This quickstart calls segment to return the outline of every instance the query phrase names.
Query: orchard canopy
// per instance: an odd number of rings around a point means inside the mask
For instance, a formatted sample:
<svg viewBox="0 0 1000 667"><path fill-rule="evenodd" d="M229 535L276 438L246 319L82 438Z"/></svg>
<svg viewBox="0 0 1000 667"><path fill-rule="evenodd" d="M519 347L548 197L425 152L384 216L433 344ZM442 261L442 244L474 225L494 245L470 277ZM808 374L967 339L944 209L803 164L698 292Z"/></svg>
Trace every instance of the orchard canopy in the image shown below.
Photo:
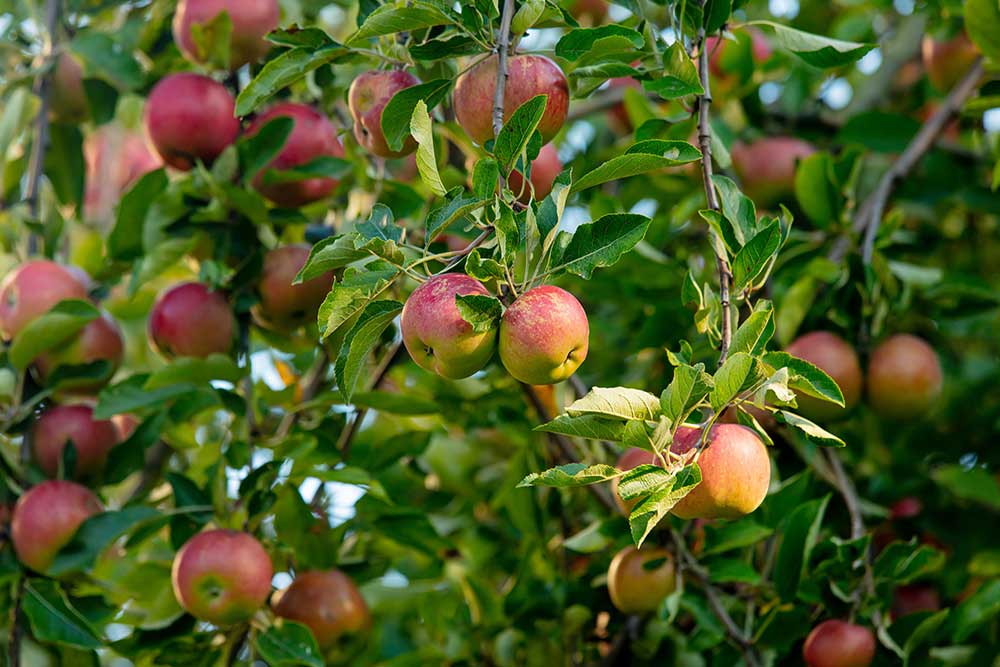
<svg viewBox="0 0 1000 667"><path fill-rule="evenodd" d="M1000 3L988 0L3 0L0 14L0 664L9 667L783 667L1000 667Z"/></svg>

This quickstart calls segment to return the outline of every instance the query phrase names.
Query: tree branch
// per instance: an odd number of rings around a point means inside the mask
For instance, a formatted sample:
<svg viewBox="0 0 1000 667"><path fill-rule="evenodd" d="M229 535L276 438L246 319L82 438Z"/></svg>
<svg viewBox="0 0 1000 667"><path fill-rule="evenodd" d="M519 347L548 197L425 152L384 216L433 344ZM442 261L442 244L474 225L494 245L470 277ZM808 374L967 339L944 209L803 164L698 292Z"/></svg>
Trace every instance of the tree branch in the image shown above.
<svg viewBox="0 0 1000 667"><path fill-rule="evenodd" d="M345 462L349 456L352 444L368 411L365 406L356 410L355 414L350 424L342 433L335 448L341 452L342 458ZM402 356L403 346L402 341L396 341L389 348L376 369L369 391L377 390L394 363Z"/></svg>
<svg viewBox="0 0 1000 667"><path fill-rule="evenodd" d="M497 73L493 104L492 114L494 137L500 132L504 121L504 97L508 74L508 61L510 45L510 29L513 16L514 0L504 0L499 31L497 37L497 52L498 56Z"/></svg>
<svg viewBox="0 0 1000 667"><path fill-rule="evenodd" d="M24 631L21 622L22 601L24 596L25 582L25 577L22 573L18 580L14 595L14 603L11 612L11 627L8 645L8 663L9 667L21 667L21 642Z"/></svg>

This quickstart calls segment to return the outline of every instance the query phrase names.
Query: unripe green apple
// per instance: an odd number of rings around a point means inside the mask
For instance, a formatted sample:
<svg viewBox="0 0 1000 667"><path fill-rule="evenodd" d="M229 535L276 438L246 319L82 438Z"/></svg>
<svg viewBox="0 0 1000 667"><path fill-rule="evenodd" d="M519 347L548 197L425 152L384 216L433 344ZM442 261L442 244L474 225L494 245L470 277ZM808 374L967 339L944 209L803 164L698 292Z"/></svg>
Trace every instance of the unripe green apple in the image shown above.
<svg viewBox="0 0 1000 667"><path fill-rule="evenodd" d="M541 148L537 157L532 161L531 166L529 180L531 187L529 188L520 172L515 170L511 172L508 178L508 186L522 204L526 204L532 199L540 201L549 195L556 179L563 169L556 147L551 144L546 144Z"/></svg>
<svg viewBox="0 0 1000 667"><path fill-rule="evenodd" d="M778 136L759 139L751 143L737 143L732 147L731 154L734 169L738 175L743 192L759 206L772 206L784 198L793 194L795 174L798 162L815 152L815 148L806 141L791 136Z"/></svg>
<svg viewBox="0 0 1000 667"><path fill-rule="evenodd" d="M265 55L269 49L269 43L264 39L267 34L278 27L280 15L278 0L178 0L172 26L174 41L187 59L197 63L204 63L208 54L199 53L192 31L194 24L208 24L225 10L233 27L230 39L230 66L234 71L246 63L255 62Z"/></svg>
<svg viewBox="0 0 1000 667"><path fill-rule="evenodd" d="M276 616L304 624L309 628L322 651L327 651L346 635L366 632L371 627L371 616L367 605L353 581L345 574L338 570L310 571L299 573L288 587L276 595L272 605Z"/></svg>
<svg viewBox="0 0 1000 667"><path fill-rule="evenodd" d="M108 383L121 364L124 353L124 342L121 331L114 319L108 313L102 313L99 317L91 321L73 338L60 346L41 355L34 360L34 372L40 383L46 384L52 373L61 366L73 366L87 364L99 361L107 361L110 365L108 371L100 377L69 380L60 383L58 389L75 393L95 393Z"/></svg>
<svg viewBox="0 0 1000 667"><path fill-rule="evenodd" d="M79 124L86 120L90 113L90 109L83 82L83 73L82 68L76 57L67 52L63 52L57 59L51 76L50 101L53 119L60 122L70 124Z"/></svg>
<svg viewBox="0 0 1000 667"><path fill-rule="evenodd" d="M478 333L461 317L456 304L456 295L490 295L489 291L478 281L466 275L453 273L435 276L415 289L406 301L401 316L402 337L407 350L417 365L445 377L455 379L467 377L480 370L488 363L495 349L497 334L495 330Z"/></svg>
<svg viewBox="0 0 1000 667"><path fill-rule="evenodd" d="M228 302L222 293L210 290L205 284L190 282L174 286L161 294L154 305L148 320L149 339L155 350L165 357L206 357L214 353L227 354L232 350L235 340L237 327L235 318Z"/></svg>
<svg viewBox="0 0 1000 667"><path fill-rule="evenodd" d="M177 552L172 565L172 583L175 596L181 607L196 618L220 626L226 626L248 621L265 603L270 592L273 567L269 556L261 544L248 533L230 530L208 530L194 536Z"/></svg>
<svg viewBox="0 0 1000 667"><path fill-rule="evenodd" d="M890 337L875 348L869 360L867 380L869 401L874 409L882 415L894 419L908 419L922 417L933 408L941 393L943 385L943 374L937 354L930 345L918 337L907 334L899 334Z"/></svg>
<svg viewBox="0 0 1000 667"><path fill-rule="evenodd" d="M863 386L863 376L859 360L853 347L837 335L826 331L815 331L799 337L788 346L786 351L794 356L809 362L826 372L839 385L845 400L845 409L829 402L803 395L796 398L801 414L811 419L828 420L843 416L859 402Z"/></svg>
<svg viewBox="0 0 1000 667"><path fill-rule="evenodd" d="M420 84L420 80L411 73L399 70L365 72L353 80L349 89L348 98L349 107L354 123L353 129L356 140L371 154L385 158L398 158L412 153L418 146L411 134L407 136L400 151L393 151L389 147L382 129L382 114L385 107L397 92Z"/></svg>
<svg viewBox="0 0 1000 667"><path fill-rule="evenodd" d="M676 572L673 555L666 548L648 548L639 549L630 545L618 552L613 559L608 570L607 585L612 602L619 611L626 614L639 614L655 612L665 598L675 591L677 585Z"/></svg>
<svg viewBox="0 0 1000 667"><path fill-rule="evenodd" d="M85 301L88 297L88 287L78 272L73 269L48 260L33 260L23 264L5 276L0 285L0 332L6 340L11 340L29 323L49 311L61 301L73 299Z"/></svg>
<svg viewBox="0 0 1000 667"><path fill-rule="evenodd" d="M255 320L262 326L279 330L293 329L316 320L317 312L333 285L334 276L331 271L294 286L293 280L310 255L310 247L303 244L296 244L279 247L269 251L264 258L262 275L258 284L259 303L254 309Z"/></svg>
<svg viewBox="0 0 1000 667"><path fill-rule="evenodd" d="M816 626L807 637L803 647L803 657L808 667L868 667L873 661L876 648L875 638L872 632L867 628L840 620L828 620Z"/></svg>
<svg viewBox="0 0 1000 667"><path fill-rule="evenodd" d="M83 404L69 405L54 405L42 411L32 428L31 443L33 458L47 476L53 477L57 475L66 444L72 441L76 454L74 478L83 479L99 474L104 468L109 452L119 441L119 432L111 421L94 419L92 406Z"/></svg>
<svg viewBox="0 0 1000 667"><path fill-rule="evenodd" d="M555 286L547 285L532 289L518 297L503 315L500 327L499 348L501 360L509 373L520 382L538 385L555 383L569 378L586 358L589 344L589 324L586 313L577 299L567 291Z"/></svg>
<svg viewBox="0 0 1000 667"><path fill-rule="evenodd" d="M11 537L19 560L26 566L39 573L45 573L51 565L56 555L71 539L81 524L90 517L102 512L103 508L97 497L87 488L79 484L62 480L49 480L36 485L22 495L15 506L11 526Z"/></svg>
<svg viewBox="0 0 1000 667"><path fill-rule="evenodd" d="M978 47L971 41L964 30L950 39L943 41L936 40L930 35L924 35L921 46L922 59L927 76L934 88L941 93L947 92L956 85L980 55Z"/></svg>

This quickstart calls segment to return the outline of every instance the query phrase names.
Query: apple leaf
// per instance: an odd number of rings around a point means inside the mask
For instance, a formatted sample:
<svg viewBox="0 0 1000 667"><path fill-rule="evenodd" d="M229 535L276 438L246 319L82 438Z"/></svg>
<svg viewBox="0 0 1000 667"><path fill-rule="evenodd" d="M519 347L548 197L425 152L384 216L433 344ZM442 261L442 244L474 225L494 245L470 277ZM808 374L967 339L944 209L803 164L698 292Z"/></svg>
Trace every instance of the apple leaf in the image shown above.
<svg viewBox="0 0 1000 667"><path fill-rule="evenodd" d="M357 32L347 40L347 44L356 46L361 42L370 38L406 31L411 31L441 25L449 24L453 22L451 18L436 6L422 2L390 2L377 8L369 14Z"/></svg>
<svg viewBox="0 0 1000 667"><path fill-rule="evenodd" d="M332 156L320 156L304 164L280 170L269 168L265 169L261 177L261 182L265 185L274 185L299 182L316 178L323 178L338 179L349 173L353 167L352 163L345 159Z"/></svg>
<svg viewBox="0 0 1000 667"><path fill-rule="evenodd" d="M559 265L553 268L553 272L561 269L589 280L595 268L611 266L619 261L622 256L634 248L644 237L651 221L647 216L631 213L612 213L604 216L593 222L580 225L573 234L572 238L559 259Z"/></svg>
<svg viewBox="0 0 1000 667"><path fill-rule="evenodd" d="M844 408L845 401L841 390L837 384L826 372L809 362L782 351L766 352L762 357L762 361L775 369L788 368L793 374L788 383L788 387L798 392L836 404Z"/></svg>
<svg viewBox="0 0 1000 667"><path fill-rule="evenodd" d="M783 243L783 234L779 223L775 221L751 238L736 254L732 261L733 289L738 292L753 285L755 281L767 268Z"/></svg>
<svg viewBox="0 0 1000 667"><path fill-rule="evenodd" d="M426 103L421 99L415 104L412 116L410 120L410 130L418 145L416 153L416 161L419 172L423 181L434 194L444 196L447 192L442 182L437 166L432 128L432 122Z"/></svg>
<svg viewBox="0 0 1000 667"><path fill-rule="evenodd" d="M621 476L622 472L611 466L604 464L598 464L589 466L579 463L572 463L554 467L540 473L532 473L528 475L518 484L518 488L534 486L550 486L560 488L566 488L582 486L608 481Z"/></svg>
<svg viewBox="0 0 1000 667"><path fill-rule="evenodd" d="M593 52L595 43L610 38L617 38L616 44L620 43L620 50L629 49L639 49L643 47L644 41L642 34L634 30L618 24L611 24L593 28L578 28L570 31L561 37L555 47L555 54L559 57L571 61Z"/></svg>
<svg viewBox="0 0 1000 667"><path fill-rule="evenodd" d="M224 9L208 21L200 22L194 22L191 26L191 37L194 43L198 60L224 70L230 70L230 59L233 24L228 11Z"/></svg>
<svg viewBox="0 0 1000 667"><path fill-rule="evenodd" d="M825 512L831 496L829 494L822 498L806 502L798 506L788 517L782 532L783 538L778 553L774 575L775 587L781 599L790 602L794 600L801 581L806 571L812 550L816 543Z"/></svg>
<svg viewBox="0 0 1000 667"><path fill-rule="evenodd" d="M568 415L575 417L587 414L599 415L608 418L615 418L625 420L655 420L659 417L661 409L659 401L655 395L638 389L623 387L594 387L587 395L577 400L566 409Z"/></svg>
<svg viewBox="0 0 1000 667"><path fill-rule="evenodd" d="M320 332L324 339L328 337L363 311L367 305L390 286L392 280L398 273L396 269L376 268L370 264L361 270L350 266L341 280L335 284L319 309L317 319Z"/></svg>
<svg viewBox="0 0 1000 667"><path fill-rule="evenodd" d="M674 423L682 422L693 408L699 404L709 393L714 388L715 380L705 370L704 364L700 363L694 366L684 364L676 367L671 382L663 392L660 398L660 403L663 414Z"/></svg>
<svg viewBox="0 0 1000 667"><path fill-rule="evenodd" d="M571 189L574 193L609 181L618 180L644 173L696 161L701 158L701 152L688 142L680 141L652 139L635 144L623 155L616 156L606 161L574 182Z"/></svg>
<svg viewBox="0 0 1000 667"><path fill-rule="evenodd" d="M625 474L621 481L618 491L624 501L643 498L632 510L629 517L629 523L632 537L637 547L641 547L647 537L676 504L692 491L702 480L701 470L697 464L693 463L673 474L657 466L641 465Z"/></svg>
<svg viewBox="0 0 1000 667"><path fill-rule="evenodd" d="M302 46L290 49L267 62L245 88L241 91L236 100L235 115L239 117L245 116L254 111L279 91L304 77L308 73L328 63L333 62L350 54L350 50L336 42L317 48Z"/></svg>
<svg viewBox="0 0 1000 667"><path fill-rule="evenodd" d="M773 316L773 305L768 300L761 300L756 303L753 311L739 327L732 337L730 348L730 353L745 352L749 354L761 354L775 332L775 326Z"/></svg>
<svg viewBox="0 0 1000 667"><path fill-rule="evenodd" d="M442 410L442 406L433 400L412 395L385 391L356 392L353 397L353 404L357 407L364 407L383 412L402 415L427 415L437 413Z"/></svg>
<svg viewBox="0 0 1000 667"><path fill-rule="evenodd" d="M142 228L147 215L153 203L166 189L169 181L165 169L160 168L143 175L122 197L117 208L115 224L107 239L108 250L111 257L121 260L132 260L141 256L143 248L142 239Z"/></svg>
<svg viewBox="0 0 1000 667"><path fill-rule="evenodd" d="M105 644L81 612L75 608L55 581L35 578L25 581L22 609L31 627L33 637L39 640L87 650L96 650Z"/></svg>
<svg viewBox="0 0 1000 667"><path fill-rule="evenodd" d="M410 136L410 121L417 103L422 100L428 109L432 109L443 100L449 91L453 82L446 79L437 79L432 81L405 88L397 92L384 107L380 119L381 128L387 144L392 151L400 151L403 147L406 138Z"/></svg>
<svg viewBox="0 0 1000 667"><path fill-rule="evenodd" d="M294 621L282 620L255 637L256 648L262 659L274 667L322 667L326 664L323 659L315 639L308 627Z"/></svg>
<svg viewBox="0 0 1000 667"><path fill-rule="evenodd" d="M70 541L59 552L46 573L52 576L59 576L91 567L104 550L116 540L139 524L161 516L157 510L147 505L133 505L118 511L109 511L92 516L82 523Z"/></svg>
<svg viewBox="0 0 1000 667"><path fill-rule="evenodd" d="M773 33L772 42L777 46L791 51L808 64L820 68L831 68L840 67L855 62L873 49L876 45L838 40L798 30L775 22L763 20L753 20L745 24L759 26Z"/></svg>
<svg viewBox="0 0 1000 667"><path fill-rule="evenodd" d="M516 109L505 123L496 137L493 148L493 153L499 163L502 175L507 176L513 168L517 160L526 149L531 138L544 114L548 98L548 95L538 95L525 102Z"/></svg>
<svg viewBox="0 0 1000 667"><path fill-rule="evenodd" d="M427 228L426 237L428 244L434 240L456 222L462 219L467 215L486 206L489 200L482 199L477 196L466 193L463 187L458 186L447 193L447 203L431 211L427 218L426 224Z"/></svg>
<svg viewBox="0 0 1000 667"><path fill-rule="evenodd" d="M915 538L907 542L896 541L889 544L878 556L873 564L873 574L878 579L883 579L895 585L906 584L939 571L944 567L946 561L944 553L927 545L918 545Z"/></svg>
<svg viewBox="0 0 1000 667"><path fill-rule="evenodd" d="M294 279L292 284L299 284L317 277L331 270L343 267L368 256L367 252L357 249L356 243L359 236L355 233L349 233L325 238L313 246L307 260Z"/></svg>
<svg viewBox="0 0 1000 667"><path fill-rule="evenodd" d="M237 140L237 149L239 154L242 177L244 183L250 183L255 175L277 156L286 142L294 126L294 120L288 116L279 116L271 119L251 135L244 135Z"/></svg>
<svg viewBox="0 0 1000 667"><path fill-rule="evenodd" d="M829 432L807 419L797 414L784 410L780 410L775 414L779 416L779 420L803 433L809 440L819 445L824 446L844 447L847 444L837 436Z"/></svg>
<svg viewBox="0 0 1000 667"><path fill-rule="evenodd" d="M714 376L715 386L710 395L710 402L714 410L719 411L742 393L753 388L766 378L763 366L757 359L746 353L739 352L729 356L723 365L716 372Z"/></svg>
<svg viewBox="0 0 1000 667"><path fill-rule="evenodd" d="M477 294L470 295L456 295L455 299L458 312L464 321L470 325L474 333L485 333L497 329L501 317L503 313L503 305L496 297Z"/></svg>
<svg viewBox="0 0 1000 667"><path fill-rule="evenodd" d="M173 360L166 366L156 371L147 379L144 388L148 390L156 390L182 383L192 385L206 385L213 381L220 380L236 384L243 376L245 369L240 367L231 356L215 353L204 358L192 357L181 357Z"/></svg>
<svg viewBox="0 0 1000 667"><path fill-rule="evenodd" d="M614 442L622 441L625 422L613 419L608 419L596 414L584 414L579 416L561 415L551 421L536 427L535 431L554 433L597 440L604 440Z"/></svg>
<svg viewBox="0 0 1000 667"><path fill-rule="evenodd" d="M379 341L382 334L403 308L403 303L391 300L369 302L357 322L347 333L335 364L334 371L340 393L346 401L350 400L368 355Z"/></svg>
<svg viewBox="0 0 1000 667"><path fill-rule="evenodd" d="M51 310L28 323L15 337L9 351L9 358L14 367L20 370L27 368L35 358L76 336L88 323L100 317L100 312L91 303L80 300L66 300L55 305Z"/></svg>
<svg viewBox="0 0 1000 667"><path fill-rule="evenodd" d="M989 59L1000 62L1000 5L994 0L964 0L964 24L970 38Z"/></svg>
<svg viewBox="0 0 1000 667"><path fill-rule="evenodd" d="M665 100L670 100L690 95L699 95L704 92L694 63L684 49L682 42L676 41L667 50L664 57L666 69L663 77L643 82L643 88L647 91L656 93Z"/></svg>

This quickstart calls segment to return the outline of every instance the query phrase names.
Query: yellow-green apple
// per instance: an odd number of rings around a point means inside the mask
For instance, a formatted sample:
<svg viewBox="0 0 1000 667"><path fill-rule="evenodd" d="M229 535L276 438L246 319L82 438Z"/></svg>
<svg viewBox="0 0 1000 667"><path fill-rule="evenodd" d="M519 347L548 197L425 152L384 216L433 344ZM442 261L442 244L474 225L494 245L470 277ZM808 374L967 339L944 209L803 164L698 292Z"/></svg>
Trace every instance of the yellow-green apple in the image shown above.
<svg viewBox="0 0 1000 667"><path fill-rule="evenodd" d="M942 93L950 90L964 75L980 55L978 48L968 37L964 30L947 40L941 41L928 34L924 36L921 46L923 64L928 78L935 89Z"/></svg>
<svg viewBox="0 0 1000 667"><path fill-rule="evenodd" d="M12 339L29 323L50 310L61 301L73 299L85 301L88 297L88 285L78 271L48 260L32 260L21 265L6 275L0 285L0 332L6 340Z"/></svg>
<svg viewBox="0 0 1000 667"><path fill-rule="evenodd" d="M66 380L59 384L59 389L76 393L89 393L96 392L108 383L121 364L124 353L124 340L120 329L114 319L107 312L102 312L100 316L88 323L78 334L55 349L45 352L34 360L33 366L36 377L43 385L47 383L53 371L61 366L75 366L101 361L110 362L107 371L100 376Z"/></svg>
<svg viewBox="0 0 1000 667"><path fill-rule="evenodd" d="M420 80L411 73L402 70L367 71L353 80L349 89L348 102L354 124L353 129L356 140L371 154L385 158L398 158L412 153L417 147L416 140L408 134L401 149L397 151L390 149L382 129L382 114L385 107L397 92L420 84Z"/></svg>
<svg viewBox="0 0 1000 667"><path fill-rule="evenodd" d="M255 178L254 185L266 198L281 206L296 207L322 199L332 193L339 181L333 178L317 177L278 183L265 183L264 174L268 169L285 170L304 165L319 157L342 157L344 152L333 125L326 116L310 106L294 103L279 103L255 119L248 129L248 135L255 134L261 127L274 118L287 117L293 119L293 129L281 150L268 166Z"/></svg>
<svg viewBox="0 0 1000 667"><path fill-rule="evenodd" d="M518 107L537 95L548 95L545 110L537 128L544 142L550 141L561 129L567 115L569 102L569 92L567 78L557 64L548 58L540 55L515 55L508 59L508 76L504 91L504 121L508 119ZM458 122L472 139L481 145L494 138L492 110L497 77L498 57L494 55L483 60L458 77L455 86L453 102Z"/></svg>
<svg viewBox="0 0 1000 667"><path fill-rule="evenodd" d="M63 123L74 124L80 123L87 119L90 109L83 82L83 70L76 57L67 52L63 52L57 58L51 75L50 90L51 111L53 119Z"/></svg>
<svg viewBox="0 0 1000 667"><path fill-rule="evenodd" d="M734 170L738 174L743 191L759 206L771 206L794 192L794 179L798 161L812 154L816 150L811 144L799 138L787 136L777 136L764 138L748 143L737 142L732 148L731 153Z"/></svg>
<svg viewBox="0 0 1000 667"><path fill-rule="evenodd" d="M861 397L863 385L863 375L858 357L853 347L837 335L827 331L813 331L797 338L785 349L789 354L809 362L827 373L840 386L845 402L844 408L829 402L803 395L797 397L797 403L802 414L811 419L829 420L842 416L856 405Z"/></svg>
<svg viewBox="0 0 1000 667"><path fill-rule="evenodd" d="M671 552L663 548L648 548L638 549L631 545L624 548L615 555L609 567L607 578L608 589L612 602L618 610L625 614L642 614L656 611L664 599L674 591L677 585L675 564Z"/></svg>
<svg viewBox="0 0 1000 667"><path fill-rule="evenodd" d="M236 333L236 321L228 302L222 293L209 289L204 283L188 282L170 288L161 294L154 305L148 319L149 338L155 350L167 358L188 356L193 357L206 357L213 353L228 354L232 349Z"/></svg>
<svg viewBox="0 0 1000 667"><path fill-rule="evenodd" d="M415 289L406 301L401 316L402 337L407 350L417 365L445 377L455 379L467 377L480 370L489 362L496 346L497 333L494 328L478 334L461 316L456 303L456 296L480 295L489 296L489 291L478 281L464 274L450 273L433 277Z"/></svg>
<svg viewBox="0 0 1000 667"><path fill-rule="evenodd" d="M529 176L530 188L525 182L523 174L515 170L511 172L508 178L508 186L522 204L527 204L533 197L537 202L543 199L551 192L554 182L563 169L557 150L553 144L546 144L541 148L537 157L532 161Z"/></svg>
<svg viewBox="0 0 1000 667"><path fill-rule="evenodd" d="M240 123L234 116L235 103L232 94L220 83L208 77L188 72L167 75L153 87L146 101L144 109L144 123L147 137L166 164L180 170L190 170L198 160L210 165L240 134Z"/></svg>
<svg viewBox="0 0 1000 667"><path fill-rule="evenodd" d="M214 529L199 533L186 542L174 557L171 574L174 594L182 608L196 618L221 627L248 621L265 603L270 593L273 568L269 555L258 541L248 533L231 530Z"/></svg>
<svg viewBox="0 0 1000 667"><path fill-rule="evenodd" d="M232 25L230 40L230 67L234 70L247 63L255 62L265 55L270 47L265 37L268 33L277 28L280 16L278 0L179 0L172 24L174 41L187 59L197 63L205 62L209 54L200 53L192 32L193 26L210 23L223 12L227 13Z"/></svg>
<svg viewBox="0 0 1000 667"><path fill-rule="evenodd" d="M929 344L920 338L907 334L898 334L887 339L874 349L869 360L867 377L868 397L873 408L884 416L895 419L904 419L921 417L931 410L941 393L943 385L943 373L937 354Z"/></svg>
<svg viewBox="0 0 1000 667"><path fill-rule="evenodd" d="M47 480L33 487L21 496L15 507L11 524L11 536L18 559L25 565L36 572L45 573L51 565L56 555L72 538L81 524L87 519L104 511L100 501L89 489L77 483L61 480Z"/></svg>
<svg viewBox="0 0 1000 667"><path fill-rule="evenodd" d="M297 574L293 582L272 600L272 606L276 616L300 623L309 627L322 651L330 650L343 636L366 632L371 627L371 616L367 605L353 581L344 573L336 569L325 571L308 571Z"/></svg>
<svg viewBox="0 0 1000 667"><path fill-rule="evenodd" d="M524 383L539 385L556 383L569 378L586 359L589 343L589 324L586 313L577 299L567 291L555 286L547 285L531 289L518 297L504 313L500 324L499 347L501 361L511 376Z"/></svg>
<svg viewBox="0 0 1000 667"><path fill-rule="evenodd" d="M84 203L84 212L87 219L102 221L110 219L121 197L141 176L162 166L159 156L150 151L147 143L140 132L128 130L116 124L105 124L86 136L83 147L86 169L86 185Z"/></svg>
<svg viewBox="0 0 1000 667"><path fill-rule="evenodd" d="M803 657L808 667L868 667L873 661L876 649L875 638L872 632L867 628L844 621L836 620L828 620L816 626L808 635L803 646Z"/></svg>
<svg viewBox="0 0 1000 667"><path fill-rule="evenodd" d="M119 432L111 421L94 419L92 406L84 404L54 405L47 408L40 414L31 429L31 444L33 459L47 476L56 477L66 446L71 441L76 453L74 477L78 479L89 478L99 474L104 468L109 452L119 441Z"/></svg>
<svg viewBox="0 0 1000 667"><path fill-rule="evenodd" d="M334 280L333 272L328 272L294 286L293 281L298 272L304 265L310 253L310 247L301 243L274 248L265 255L262 274L258 286L259 303L254 309L254 315L259 324L279 330L288 330L315 320L318 310L332 287Z"/></svg>

